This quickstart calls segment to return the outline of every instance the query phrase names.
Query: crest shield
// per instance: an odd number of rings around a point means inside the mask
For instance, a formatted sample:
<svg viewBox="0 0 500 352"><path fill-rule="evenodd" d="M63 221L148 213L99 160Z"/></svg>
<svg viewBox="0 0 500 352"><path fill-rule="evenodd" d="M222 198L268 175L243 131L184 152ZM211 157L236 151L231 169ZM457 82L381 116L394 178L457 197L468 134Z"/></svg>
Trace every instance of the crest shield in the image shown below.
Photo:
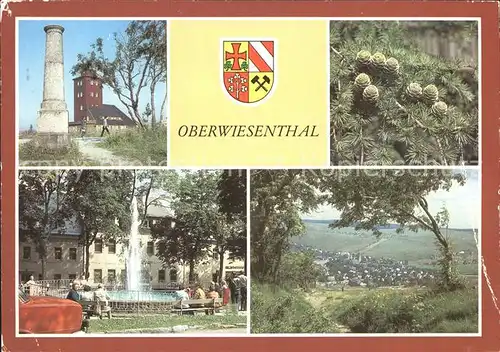
<svg viewBox="0 0 500 352"><path fill-rule="evenodd" d="M275 40L222 40L222 76L224 88L230 97L238 102L246 104L251 104L261 102L269 96L274 87L275 69Z"/></svg>

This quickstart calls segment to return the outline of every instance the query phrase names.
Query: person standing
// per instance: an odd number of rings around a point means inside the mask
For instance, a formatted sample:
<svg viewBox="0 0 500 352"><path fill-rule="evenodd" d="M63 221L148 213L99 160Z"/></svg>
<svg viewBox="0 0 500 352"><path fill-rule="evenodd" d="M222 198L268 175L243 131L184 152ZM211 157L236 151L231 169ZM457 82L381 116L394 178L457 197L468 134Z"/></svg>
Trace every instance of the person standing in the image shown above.
<svg viewBox="0 0 500 352"><path fill-rule="evenodd" d="M226 283L226 281L223 281L221 282L222 290L223 304L224 306L231 302L231 292L229 288Z"/></svg>
<svg viewBox="0 0 500 352"><path fill-rule="evenodd" d="M84 117L81 121L81 137L83 138L85 136L86 132L86 120Z"/></svg>
<svg viewBox="0 0 500 352"><path fill-rule="evenodd" d="M245 311L246 311L247 305L247 278L242 272L238 277L240 284L240 295L241 299L240 310Z"/></svg>
<svg viewBox="0 0 500 352"><path fill-rule="evenodd" d="M109 117L105 116L103 118L103 127L101 135L101 137L103 137L105 132L107 132L109 136L110 133L108 127L108 118Z"/></svg>

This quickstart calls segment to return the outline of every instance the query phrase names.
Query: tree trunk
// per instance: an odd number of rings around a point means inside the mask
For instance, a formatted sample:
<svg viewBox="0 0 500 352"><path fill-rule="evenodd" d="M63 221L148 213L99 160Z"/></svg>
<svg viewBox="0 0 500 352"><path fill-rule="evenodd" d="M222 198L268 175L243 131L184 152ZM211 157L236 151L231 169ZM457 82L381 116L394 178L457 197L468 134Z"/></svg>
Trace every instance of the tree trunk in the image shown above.
<svg viewBox="0 0 500 352"><path fill-rule="evenodd" d="M40 260L41 258L41 270L42 280L45 280L46 278L46 262L47 260L46 255L42 254Z"/></svg>
<svg viewBox="0 0 500 352"><path fill-rule="evenodd" d="M195 271L194 273L195 261L192 259L190 259L189 264L189 284L195 283L194 282L194 277Z"/></svg>
<svg viewBox="0 0 500 352"><path fill-rule="evenodd" d="M152 81L154 82L151 82L150 90L151 96L151 109L152 113L151 118L151 126L153 129L156 125L156 119L155 100L155 88L156 82Z"/></svg>
<svg viewBox="0 0 500 352"><path fill-rule="evenodd" d="M86 239L85 248L85 276L86 278L89 274L89 270L90 262L89 257L90 259L90 246L91 244Z"/></svg>
<svg viewBox="0 0 500 352"><path fill-rule="evenodd" d="M165 118L165 119L167 118L166 105L167 98L167 94L166 92L161 106L160 117L160 121L164 120L162 119Z"/></svg>
<svg viewBox="0 0 500 352"><path fill-rule="evenodd" d="M248 257L246 254L244 257L244 270L245 276L248 276L247 267L247 263Z"/></svg>

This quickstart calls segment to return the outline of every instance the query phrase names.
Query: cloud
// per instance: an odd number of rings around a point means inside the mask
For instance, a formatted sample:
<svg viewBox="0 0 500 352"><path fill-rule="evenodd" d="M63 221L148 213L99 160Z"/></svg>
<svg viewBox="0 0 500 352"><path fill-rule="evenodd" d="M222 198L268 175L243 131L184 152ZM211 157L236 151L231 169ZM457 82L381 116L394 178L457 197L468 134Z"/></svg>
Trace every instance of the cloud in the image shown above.
<svg viewBox="0 0 500 352"><path fill-rule="evenodd" d="M450 217L450 222L449 226L452 228L479 228L481 220L481 194L479 178L476 171L475 175L469 174L465 186L453 185L449 191L440 190L436 192L432 192L427 198L430 210L432 214L436 214L443 206L448 210ZM309 219L324 220L339 219L341 214L338 210L327 205L322 205L316 212L308 214L303 214L302 218Z"/></svg>

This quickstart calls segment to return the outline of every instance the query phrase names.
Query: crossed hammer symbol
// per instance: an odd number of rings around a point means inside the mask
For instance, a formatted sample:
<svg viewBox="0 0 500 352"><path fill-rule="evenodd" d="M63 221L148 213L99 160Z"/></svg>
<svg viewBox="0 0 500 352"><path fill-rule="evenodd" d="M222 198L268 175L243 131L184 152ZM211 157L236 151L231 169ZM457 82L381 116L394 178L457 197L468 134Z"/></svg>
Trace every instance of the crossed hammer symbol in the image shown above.
<svg viewBox="0 0 500 352"><path fill-rule="evenodd" d="M259 91L261 88L267 92L269 90L263 85L268 84L272 83L271 82L270 78L266 75L265 74L262 78L263 80L261 83L260 78L259 76L255 76L251 81L253 84L257 84L258 85L255 90L255 91Z"/></svg>

